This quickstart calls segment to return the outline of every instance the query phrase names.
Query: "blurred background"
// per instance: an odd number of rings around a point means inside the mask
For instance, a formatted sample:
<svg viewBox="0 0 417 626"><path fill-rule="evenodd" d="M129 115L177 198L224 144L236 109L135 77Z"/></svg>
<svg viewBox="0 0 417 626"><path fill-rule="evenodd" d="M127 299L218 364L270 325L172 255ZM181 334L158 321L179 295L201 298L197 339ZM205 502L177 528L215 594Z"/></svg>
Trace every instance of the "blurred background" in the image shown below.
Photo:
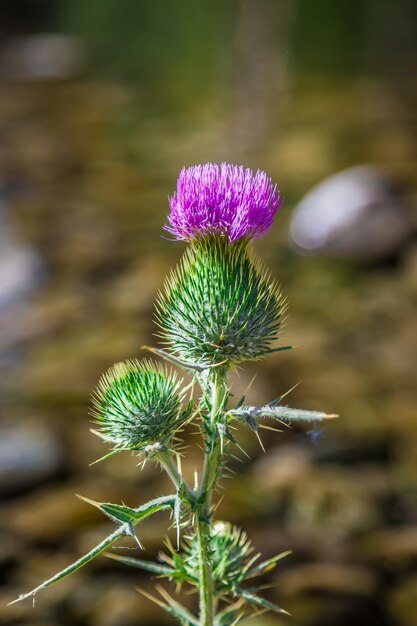
<svg viewBox="0 0 417 626"><path fill-rule="evenodd" d="M281 342L297 348L244 368L234 380L234 391L241 394L257 372L247 399L262 404L302 381L287 398L290 405L339 413L342 418L317 427L263 433L266 455L247 430L238 434L252 461L230 463L239 474L230 482L217 516L242 525L266 558L286 548L295 551L268 577L268 597L293 613L292 621L265 614L252 617L247 626L415 626L417 622L417 427L416 415L417 303L416 175L417 151L417 4L412 0L315 0L176 0L2 0L0 7L0 434L0 559L4 594L0 607L0 623L36 626L146 626L172 623L167 616L135 591L135 584L151 590L150 578L102 557L31 601L7 607L4 602L33 587L91 547L109 532L111 524L73 494L135 506L169 488L163 476L149 466L140 474L133 458L126 454L89 467L103 452L103 444L89 432L88 397L102 371L116 361L139 355L142 343L156 343L152 301L170 267L178 260L185 246L164 240L162 228L178 172L183 165L224 160L266 170L287 198L270 233L255 247L280 280L291 305ZM151 558L160 550L168 519L162 514L141 526L142 557ZM187 452L187 472L199 465L198 451Z"/></svg>

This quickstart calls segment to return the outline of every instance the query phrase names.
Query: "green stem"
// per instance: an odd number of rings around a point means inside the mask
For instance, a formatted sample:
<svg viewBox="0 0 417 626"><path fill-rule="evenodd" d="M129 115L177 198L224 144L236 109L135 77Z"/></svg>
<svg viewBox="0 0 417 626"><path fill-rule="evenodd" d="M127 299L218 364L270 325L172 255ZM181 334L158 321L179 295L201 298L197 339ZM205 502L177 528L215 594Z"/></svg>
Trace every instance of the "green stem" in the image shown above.
<svg viewBox="0 0 417 626"><path fill-rule="evenodd" d="M221 444L217 426L217 422L223 411L227 398L225 373L219 371L213 373L210 380L211 390L209 438L206 444L203 474L198 492L198 505L196 513L197 523L196 530L199 548L200 596L200 626L213 626L215 607L214 589L211 565L210 543L211 505L212 493L221 460Z"/></svg>
<svg viewBox="0 0 417 626"><path fill-rule="evenodd" d="M200 575L199 586L199 610L200 626L212 626L214 617L214 594L210 556L209 536L210 530L210 522L200 517L203 514L198 514L197 518L196 531L198 540L199 554L199 571Z"/></svg>
<svg viewBox="0 0 417 626"><path fill-rule="evenodd" d="M160 451L155 454L155 457L167 473L179 493L184 495L191 505L194 500L194 495L182 476L179 471L171 453L167 451Z"/></svg>
<svg viewBox="0 0 417 626"><path fill-rule="evenodd" d="M196 525L196 532L199 553L198 557L200 581L199 590L200 600L199 604L200 626L213 626L215 614L215 598L211 564L210 543L211 509L212 493L215 485L221 459L221 443L217 425L227 401L226 371L218 370L212 373L207 383L207 387L210 391L210 411L207 437L205 443L205 453L202 479L198 490L194 491L190 489L179 472L172 455L169 451L160 450L155 453L155 457L167 473L177 489L183 496L195 513Z"/></svg>

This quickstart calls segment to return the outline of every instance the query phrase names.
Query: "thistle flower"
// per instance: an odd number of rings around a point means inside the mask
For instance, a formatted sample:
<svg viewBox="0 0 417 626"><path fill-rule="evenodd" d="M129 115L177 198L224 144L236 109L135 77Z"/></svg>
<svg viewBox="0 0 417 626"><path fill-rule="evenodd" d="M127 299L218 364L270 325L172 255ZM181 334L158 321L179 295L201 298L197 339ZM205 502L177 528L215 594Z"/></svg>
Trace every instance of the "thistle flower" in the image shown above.
<svg viewBox="0 0 417 626"><path fill-rule="evenodd" d="M213 236L199 237L187 250L179 266L165 285L165 292L159 295L157 306L157 316L163 340L175 354L184 360L207 364L214 364L226 361L230 363L255 359L268 352L271 343L277 336L280 326L284 307L279 287L271 278L260 261L255 258L245 238L230 245L225 237Z"/></svg>
<svg viewBox="0 0 417 626"><path fill-rule="evenodd" d="M273 218L280 205L280 193L265 172L259 170L254 174L251 169L222 162L220 165L209 163L182 169L178 178L176 192L169 198L170 212L165 228L179 240L192 240L195 236L210 233L220 233L226 235L231 243L242 237L254 239L261 237L273 223Z"/></svg>
<svg viewBox="0 0 417 626"><path fill-rule="evenodd" d="M144 449L148 446L162 445L170 440L186 418L186 414L181 411L182 395L179 391L180 384L174 375L148 360L139 361L135 359L116 364L104 373L93 396L94 409L93 414L100 426L99 432L104 440L114 443L116 449Z"/></svg>
<svg viewBox="0 0 417 626"><path fill-rule="evenodd" d="M166 228L178 238L190 241L187 251L158 298L157 313L161 335L170 350L150 349L193 375L193 382L184 389L173 374L147 360L132 360L114 365L103 375L93 396L94 415L99 425L99 435L114 446L108 456L122 450L141 450L165 471L173 484L174 493L157 497L137 506L84 499L105 514L118 527L87 553L27 593L21 595L14 602L31 597L87 564L122 537L137 538L135 528L145 519L159 511L170 509L177 529L177 550L168 543L169 553L162 555L159 562L112 554L111 558L176 582L191 584L199 593L199 617L158 586L159 598L142 591L184 626L235 626L243 620L249 607L284 614L285 610L258 594L262 587L253 585L253 579L269 571L289 552L279 554L260 563L245 533L229 524L212 520L216 507L212 500L231 442L237 443L230 430L232 423L245 422L257 433L259 419L270 418L289 422L302 420L310 423L336 416L322 412L301 410L280 405L286 393L262 406L249 406L239 401L234 409L227 409L231 392L228 379L231 367L241 361L258 358L273 350L270 346L280 330L285 307L279 287L253 254L250 239L260 237L269 227L280 202L279 192L265 173L223 163L219 166L210 163L182 170L176 192L170 199L171 213ZM195 487L190 487L171 446L178 441L178 431L191 416L199 422L203 444L202 476L195 475ZM193 399L183 411L182 402L186 391L195 381L201 389L192 414ZM180 550L179 532L184 526L191 529Z"/></svg>

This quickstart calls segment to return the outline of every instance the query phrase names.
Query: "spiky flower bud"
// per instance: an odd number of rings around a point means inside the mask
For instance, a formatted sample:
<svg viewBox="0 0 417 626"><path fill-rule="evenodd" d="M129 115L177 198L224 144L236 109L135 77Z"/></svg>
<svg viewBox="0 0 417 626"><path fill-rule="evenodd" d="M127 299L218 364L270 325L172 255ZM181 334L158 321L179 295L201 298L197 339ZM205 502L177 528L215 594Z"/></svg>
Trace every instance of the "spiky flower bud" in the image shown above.
<svg viewBox="0 0 417 626"><path fill-rule="evenodd" d="M241 239L231 244L225 236L206 236L195 240L187 250L179 266L166 283L164 293L159 295L157 310L158 321L161 328L161 336L170 349L182 359L209 365L224 362L231 364L239 361L256 359L267 352L280 327L284 307L280 290L276 282L272 280L261 262L255 258L246 239Z"/></svg>
<svg viewBox="0 0 417 626"><path fill-rule="evenodd" d="M142 450L148 447L167 444L184 421L187 415L181 410L182 395L179 389L180 385L174 374L168 372L162 367L148 360L140 361L136 359L114 364L101 378L93 397L94 415L100 427L99 431L104 440L114 443L115 449L133 449Z"/></svg>
<svg viewBox="0 0 417 626"><path fill-rule="evenodd" d="M274 215L280 206L280 193L265 172L258 170L255 174L251 169L226 163L216 164L208 163L182 169L178 178L176 192L169 198L170 212L166 229L180 240L193 240L196 236L216 233L226 235L231 243L242 237L256 239L263 235L272 224Z"/></svg>
<svg viewBox="0 0 417 626"><path fill-rule="evenodd" d="M252 545L245 532L229 523L219 521L210 527L209 547L213 581L216 593L220 595L226 594L245 579L253 550ZM191 581L196 580L198 583L198 575L200 564L198 540L196 535L186 538L183 546L184 552L181 561L173 551L177 572L173 573L173 578L183 579ZM171 558L161 555L163 560L168 564L172 564Z"/></svg>

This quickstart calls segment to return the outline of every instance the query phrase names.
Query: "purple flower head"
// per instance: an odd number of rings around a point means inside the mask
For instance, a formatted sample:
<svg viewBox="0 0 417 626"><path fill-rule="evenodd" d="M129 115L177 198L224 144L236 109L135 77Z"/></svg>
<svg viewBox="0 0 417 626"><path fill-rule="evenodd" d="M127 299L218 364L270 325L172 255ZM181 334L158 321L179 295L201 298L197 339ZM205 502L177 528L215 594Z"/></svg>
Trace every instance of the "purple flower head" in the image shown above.
<svg viewBox="0 0 417 626"><path fill-rule="evenodd" d="M254 174L251 169L225 163L217 164L208 163L187 168L183 168L178 177L176 192L169 198L170 212L165 229L172 233L178 240L189 240L199 234L220 233L227 235L230 243L242 237L256 239L262 236L273 223L273 217L280 206L280 193L265 172L259 170Z"/></svg>

